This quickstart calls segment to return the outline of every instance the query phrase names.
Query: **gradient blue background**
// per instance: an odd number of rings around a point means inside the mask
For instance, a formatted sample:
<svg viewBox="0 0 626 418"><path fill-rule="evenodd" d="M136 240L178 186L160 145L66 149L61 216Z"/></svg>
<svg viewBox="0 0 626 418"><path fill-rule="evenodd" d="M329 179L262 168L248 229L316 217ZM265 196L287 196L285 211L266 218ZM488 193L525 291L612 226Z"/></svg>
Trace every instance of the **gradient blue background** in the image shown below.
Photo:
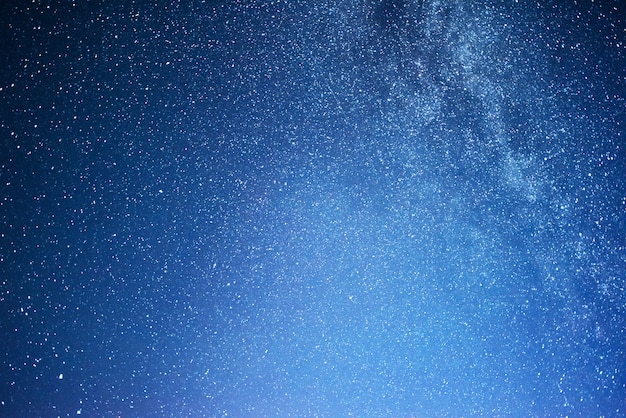
<svg viewBox="0 0 626 418"><path fill-rule="evenodd" d="M168 416L261 417L624 416L626 412L626 33L624 5L618 1L587 2L359 0L339 1L158 1L28 2L9 0L0 5L0 219L0 416Z"/></svg>

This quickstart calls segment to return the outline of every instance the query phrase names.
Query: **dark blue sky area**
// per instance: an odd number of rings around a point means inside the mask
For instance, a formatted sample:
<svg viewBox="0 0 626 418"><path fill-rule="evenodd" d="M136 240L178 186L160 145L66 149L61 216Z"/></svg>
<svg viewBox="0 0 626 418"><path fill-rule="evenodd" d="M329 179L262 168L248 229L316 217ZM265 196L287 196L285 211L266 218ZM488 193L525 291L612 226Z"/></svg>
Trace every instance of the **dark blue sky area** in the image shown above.
<svg viewBox="0 0 626 418"><path fill-rule="evenodd" d="M188 416L219 417L624 416L626 412L626 103L626 25L621 2L565 2L365 0L333 1L190 1L183 4L144 0L128 2L2 2L0 9L0 219L0 416Z"/></svg>

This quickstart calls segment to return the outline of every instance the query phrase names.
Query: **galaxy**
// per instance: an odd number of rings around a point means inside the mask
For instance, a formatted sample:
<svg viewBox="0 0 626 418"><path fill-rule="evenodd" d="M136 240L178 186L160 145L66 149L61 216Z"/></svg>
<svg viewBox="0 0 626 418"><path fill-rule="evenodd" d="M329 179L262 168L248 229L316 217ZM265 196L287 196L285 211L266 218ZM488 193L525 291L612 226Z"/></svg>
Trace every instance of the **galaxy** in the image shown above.
<svg viewBox="0 0 626 418"><path fill-rule="evenodd" d="M7 0L0 5L0 311L0 417L110 416L121 417L543 417L626 416L626 9L618 0L568 2L416 0L225 0L81 2Z"/></svg>

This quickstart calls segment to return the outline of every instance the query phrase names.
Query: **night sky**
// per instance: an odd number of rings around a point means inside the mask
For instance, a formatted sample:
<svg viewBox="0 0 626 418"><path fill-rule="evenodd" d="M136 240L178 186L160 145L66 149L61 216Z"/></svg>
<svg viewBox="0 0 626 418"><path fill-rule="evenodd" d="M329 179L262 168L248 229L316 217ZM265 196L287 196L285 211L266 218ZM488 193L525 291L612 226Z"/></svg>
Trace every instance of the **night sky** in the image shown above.
<svg viewBox="0 0 626 418"><path fill-rule="evenodd" d="M626 8L621 1L278 0L274 1L1 1L0 10L0 417L98 416L287 417L625 416L626 408Z"/></svg>

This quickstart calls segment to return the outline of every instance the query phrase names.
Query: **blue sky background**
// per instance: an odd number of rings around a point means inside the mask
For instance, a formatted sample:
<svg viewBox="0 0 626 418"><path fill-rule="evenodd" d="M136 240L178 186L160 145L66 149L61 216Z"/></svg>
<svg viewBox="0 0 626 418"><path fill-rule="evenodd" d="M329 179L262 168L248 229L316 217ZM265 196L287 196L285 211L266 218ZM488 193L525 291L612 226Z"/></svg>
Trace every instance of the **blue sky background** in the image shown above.
<svg viewBox="0 0 626 418"><path fill-rule="evenodd" d="M624 104L626 28L620 1L576 3L411 1L227 1L141 2L3 2L0 11L3 65L0 71L0 316L0 416L373 416L622 416L626 408L625 342L626 216Z"/></svg>

